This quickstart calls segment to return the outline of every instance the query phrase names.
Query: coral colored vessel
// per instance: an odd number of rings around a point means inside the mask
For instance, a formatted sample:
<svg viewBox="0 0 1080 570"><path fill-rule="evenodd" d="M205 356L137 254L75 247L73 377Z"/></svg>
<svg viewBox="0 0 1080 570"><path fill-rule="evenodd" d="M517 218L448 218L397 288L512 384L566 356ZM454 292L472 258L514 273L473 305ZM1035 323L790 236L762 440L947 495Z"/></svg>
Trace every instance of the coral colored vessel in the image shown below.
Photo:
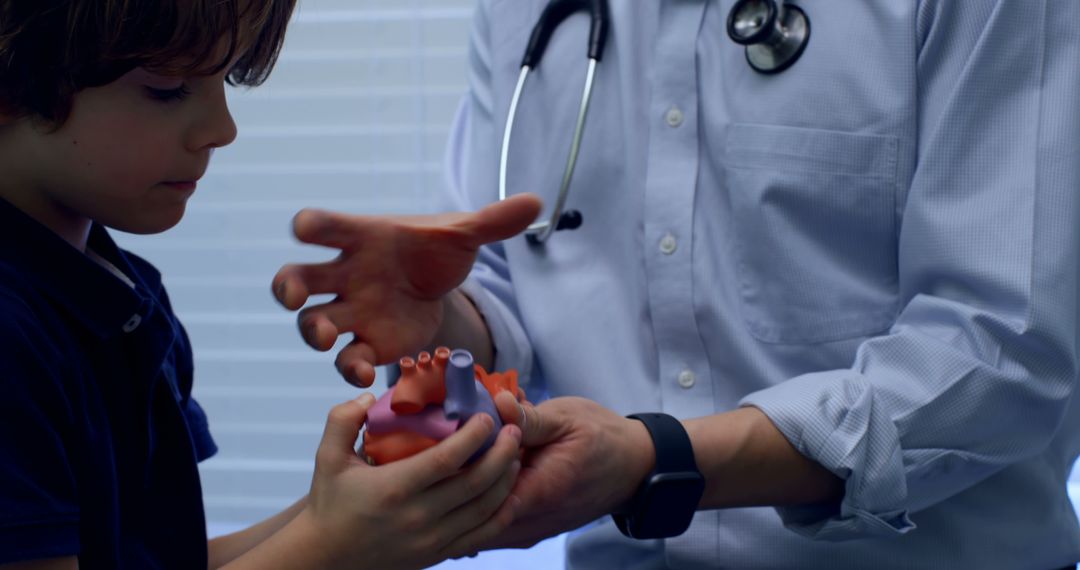
<svg viewBox="0 0 1080 570"><path fill-rule="evenodd" d="M396 385L379 398L369 411L363 442L363 455L369 463L376 465L388 463L419 453L451 435L476 413L486 413L495 420L495 429L477 455L493 445L501 423L494 402L494 395L507 390L520 401L524 400L524 392L519 388L516 370L489 373L475 363L472 354L465 350L440 347L431 354L422 351L416 359L405 357L400 360L401 375Z"/></svg>

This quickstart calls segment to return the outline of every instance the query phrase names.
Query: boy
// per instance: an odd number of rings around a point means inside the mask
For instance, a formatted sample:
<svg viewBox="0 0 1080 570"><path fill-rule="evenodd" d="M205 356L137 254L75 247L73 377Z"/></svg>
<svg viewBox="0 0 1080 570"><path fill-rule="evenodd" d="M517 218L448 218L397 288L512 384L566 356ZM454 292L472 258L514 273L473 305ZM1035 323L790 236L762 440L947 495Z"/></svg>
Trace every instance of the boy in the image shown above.
<svg viewBox="0 0 1080 570"><path fill-rule="evenodd" d="M237 132L226 104L224 84L258 85L266 79L276 59L296 0L0 0L0 422L0 568L299 567L415 567L469 552L511 522L514 499L506 500L517 471L518 428L506 427L492 452L464 471L459 468L487 437L493 422L482 416L437 448L387 467L369 468L352 450L372 398L367 395L332 410L319 452L310 496L253 528L207 543L196 462L216 452L203 411L191 397L192 361L187 335L173 314L159 274L149 263L116 247L105 227L136 233L161 233L179 222L214 149L231 143Z"/></svg>

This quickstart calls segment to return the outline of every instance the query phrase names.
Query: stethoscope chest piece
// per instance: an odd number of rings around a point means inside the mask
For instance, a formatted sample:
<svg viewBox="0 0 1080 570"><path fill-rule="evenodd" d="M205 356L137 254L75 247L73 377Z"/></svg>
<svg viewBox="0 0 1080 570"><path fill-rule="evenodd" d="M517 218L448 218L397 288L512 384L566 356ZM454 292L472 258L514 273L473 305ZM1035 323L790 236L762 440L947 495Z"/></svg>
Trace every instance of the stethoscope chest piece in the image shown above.
<svg viewBox="0 0 1080 570"><path fill-rule="evenodd" d="M776 0L738 0L729 13L727 27L729 37L737 43L745 46L746 59L753 69L764 74L773 74L781 72L795 63L803 53L810 37L810 22L804 11L796 6Z"/></svg>

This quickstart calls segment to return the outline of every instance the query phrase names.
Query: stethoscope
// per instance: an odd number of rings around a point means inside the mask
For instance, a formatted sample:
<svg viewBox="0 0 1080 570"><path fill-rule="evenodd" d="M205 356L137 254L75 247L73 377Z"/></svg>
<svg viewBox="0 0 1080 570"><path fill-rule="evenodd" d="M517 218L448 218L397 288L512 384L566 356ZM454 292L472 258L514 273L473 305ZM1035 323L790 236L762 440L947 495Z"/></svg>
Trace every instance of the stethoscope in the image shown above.
<svg viewBox="0 0 1080 570"><path fill-rule="evenodd" d="M539 245L547 241L554 231L579 228L584 219L578 210L564 211L570 184L577 160L592 93L597 65L602 58L607 39L609 16L607 0L550 0L532 31L522 62L520 74L511 100L500 153L499 200L507 198L507 167L511 136L521 95L529 73L538 66L548 43L555 30L566 18L581 10L588 11L591 20L586 78L568 159L561 182L559 193L550 217L546 220L533 223L526 230L526 237L530 244ZM727 33L734 42L745 46L745 58L752 69L763 74L775 74L783 71L795 63L803 53L810 36L809 19L799 7L777 0L738 0L727 15Z"/></svg>

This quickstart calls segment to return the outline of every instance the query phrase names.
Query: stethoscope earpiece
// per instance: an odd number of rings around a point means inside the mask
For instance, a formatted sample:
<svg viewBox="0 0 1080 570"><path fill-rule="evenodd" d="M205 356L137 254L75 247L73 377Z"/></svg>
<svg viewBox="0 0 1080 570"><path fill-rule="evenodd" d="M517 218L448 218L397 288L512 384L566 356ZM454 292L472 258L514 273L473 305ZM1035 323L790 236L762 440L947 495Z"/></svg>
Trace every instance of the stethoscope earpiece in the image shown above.
<svg viewBox="0 0 1080 570"><path fill-rule="evenodd" d="M754 70L764 74L774 74L785 70L797 61L804 51L810 36L810 25L808 17L799 7L776 0L738 0L729 13L727 24L728 35L736 43L746 46L745 51L747 61Z"/></svg>

